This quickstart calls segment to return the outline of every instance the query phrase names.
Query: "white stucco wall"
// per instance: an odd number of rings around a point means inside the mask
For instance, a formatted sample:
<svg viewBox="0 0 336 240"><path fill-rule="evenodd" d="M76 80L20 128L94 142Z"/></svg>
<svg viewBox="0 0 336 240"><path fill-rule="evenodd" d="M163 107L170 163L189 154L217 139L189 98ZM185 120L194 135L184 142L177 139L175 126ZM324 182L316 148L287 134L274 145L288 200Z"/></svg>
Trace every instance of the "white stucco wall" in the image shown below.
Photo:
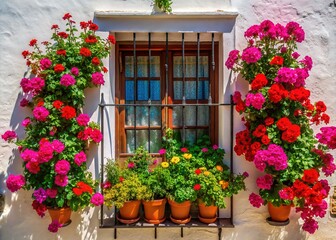
<svg viewBox="0 0 336 240"><path fill-rule="evenodd" d="M62 22L61 18L65 12L70 12L77 21L94 19L94 11L102 10L151 12L153 8L150 0L60 0L56 1L40 0L0 0L0 132L2 133L9 128L17 129L20 135L23 136L23 130L19 123L29 113L19 107L20 95L19 83L26 70L25 62L21 56L21 52L27 48L30 39L35 38L41 41L50 39L50 25ZM297 21L302 25L306 33L306 41L299 46L299 52L303 55L309 55L313 58L314 66L308 81L308 86L311 90L313 100L324 100L331 118L331 125L336 125L336 87L334 83L336 78L336 62L334 58L336 54L336 4L331 0L312 1L308 0L299 0L295 1L285 0L198 0L190 1L174 0L173 12L215 12L219 10L235 10L240 13L236 20L236 39L235 43L238 49L244 48L245 44L243 34L247 27L253 24L257 24L264 19L269 19L275 22L286 23L290 21ZM10 172L17 174L22 172L17 150L12 150L15 145L4 143L1 139L0 146L0 190L6 194L6 207L4 212L0 217L0 240L41 239L113 239L113 229L98 229L98 209L89 208L80 213L74 213L71 225L60 230L56 235L51 233L47 230L49 218L40 219L35 213L31 206L31 193L22 190L13 194L5 189L5 179ZM255 179L258 175L251 164L236 157L235 172L242 172L246 170L250 171L250 177L247 183L248 191L240 194L234 198L234 229L223 229L222 239L238 240L313 239L319 240L336 239L336 219L332 219L328 215L320 221L320 228L313 236L300 231L300 222L297 215L292 211L291 222L287 227L271 227L265 221L268 212L265 207L258 209L252 208L248 202L248 194L255 189ZM154 239L153 229L120 229L118 233L118 239ZM206 229L185 229L184 239L218 239L216 230ZM99 89L90 89L88 93L86 111L93 116L93 120L99 119L96 109L99 99ZM180 239L180 230L176 229L158 229L158 239ZM96 172L97 166L94 160L98 159L97 149L92 149L89 165L91 171ZM110 96L111 89L108 84L101 90ZM336 185L336 177L329 178L331 185ZM105 59L106 63L112 64L113 70L113 59ZM241 88L242 83L238 83L234 87ZM241 117L236 116L237 124ZM242 127L236 124L236 130Z"/></svg>

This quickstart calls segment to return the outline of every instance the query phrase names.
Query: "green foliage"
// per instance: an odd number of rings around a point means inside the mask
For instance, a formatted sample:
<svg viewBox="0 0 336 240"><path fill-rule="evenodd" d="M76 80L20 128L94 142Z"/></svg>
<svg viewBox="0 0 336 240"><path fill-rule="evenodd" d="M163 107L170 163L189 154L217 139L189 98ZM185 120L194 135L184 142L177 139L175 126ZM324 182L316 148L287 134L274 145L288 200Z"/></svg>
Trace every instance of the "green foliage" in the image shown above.
<svg viewBox="0 0 336 240"><path fill-rule="evenodd" d="M172 6L173 1L171 0L154 0L154 4L161 10L164 12L169 13L173 12L172 11L171 4Z"/></svg>

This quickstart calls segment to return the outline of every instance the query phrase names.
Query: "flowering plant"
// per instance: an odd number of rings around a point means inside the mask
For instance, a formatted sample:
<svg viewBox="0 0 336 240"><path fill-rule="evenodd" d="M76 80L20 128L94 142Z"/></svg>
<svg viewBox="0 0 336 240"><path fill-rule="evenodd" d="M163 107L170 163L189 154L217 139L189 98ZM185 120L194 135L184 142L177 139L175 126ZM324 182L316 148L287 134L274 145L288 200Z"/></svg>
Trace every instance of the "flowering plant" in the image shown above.
<svg viewBox="0 0 336 240"><path fill-rule="evenodd" d="M329 117L326 113L326 105L321 101L310 103L310 91L305 87L309 72L312 68L312 60L308 55L300 60L300 54L296 52L297 44L304 40L305 34L299 23L290 22L285 26L266 20L259 25L254 25L247 30L244 35L248 42L248 46L241 53L237 50L231 51L225 65L230 69L241 74L250 83L250 89L244 100L239 92L235 92L233 99L236 104L236 109L240 114L244 114L243 120L247 129L236 133L236 144L234 148L237 155L244 155L247 160L254 163L255 167L266 174L255 181L260 189L259 194L252 193L249 198L252 205L258 207L268 202L277 206L294 204L304 221L303 229L313 234L318 227L315 217L324 217L328 205L324 199L328 196L329 188L327 180L319 180L320 170L327 176L332 175L336 168L333 158L326 150L335 148L335 128L321 128L322 132L315 137L311 124L329 123Z"/></svg>
<svg viewBox="0 0 336 240"><path fill-rule="evenodd" d="M229 197L245 188L244 180L247 176L247 173L240 175L231 174L230 170L223 162L224 155L225 151L216 145L212 145L208 136L203 136L194 144L187 144L183 145L176 137L171 129L168 129L162 145L166 148L160 150L166 157L167 162L161 163L169 168L171 178L169 186L172 186L168 194L170 198L178 202L189 200L193 201L197 198L202 201L208 206L215 205L221 208L225 208L225 197Z"/></svg>
<svg viewBox="0 0 336 240"><path fill-rule="evenodd" d="M79 22L82 30L79 34L71 15L67 13L62 17L66 22L66 31L61 31L58 25L52 25L53 34L51 38L53 42L43 41L44 51L37 43L37 39L32 39L29 44L33 48L32 52L25 50L22 54L31 70L32 77L22 79L20 84L22 88L24 97L20 103L20 107L28 107L32 109L32 115L24 119L22 124L25 128L26 137L17 141L24 170L22 175L9 175L6 182L8 189L13 192L23 188L27 190L33 189L33 207L42 218L48 207L53 208L69 207L75 211L90 204L100 205L104 202L101 194L94 191L96 185L86 168L87 157L85 153L87 142L99 143L103 137L96 123L90 122L89 116L81 112L84 101L84 90L88 87L100 86L105 83L102 72L108 72L100 60L108 55L111 45L115 42L114 37L110 35L106 41L95 34L99 27L92 22ZM14 141L17 137L14 131L8 131L1 137L7 141ZM53 227L58 223L53 223L49 231L58 231Z"/></svg>

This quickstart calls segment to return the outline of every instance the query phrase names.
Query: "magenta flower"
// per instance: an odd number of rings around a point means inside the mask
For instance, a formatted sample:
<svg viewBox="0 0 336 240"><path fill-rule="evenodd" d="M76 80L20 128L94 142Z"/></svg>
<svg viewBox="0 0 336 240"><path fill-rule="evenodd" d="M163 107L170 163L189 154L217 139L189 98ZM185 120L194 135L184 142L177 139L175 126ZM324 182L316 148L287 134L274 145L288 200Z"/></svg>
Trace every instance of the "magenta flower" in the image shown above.
<svg viewBox="0 0 336 240"><path fill-rule="evenodd" d="M131 163L128 163L127 167L131 169L135 167L135 166L134 162L129 162Z"/></svg>
<svg viewBox="0 0 336 240"><path fill-rule="evenodd" d="M251 106L251 105L256 109L261 110L265 101L265 97L260 93L252 94L254 93L248 93L246 97L246 101L245 102L246 106Z"/></svg>
<svg viewBox="0 0 336 240"><path fill-rule="evenodd" d="M245 171L244 171L242 175L246 178L249 177L249 173Z"/></svg>
<svg viewBox="0 0 336 240"><path fill-rule="evenodd" d="M164 155L166 153L166 149L160 149L159 152L160 155Z"/></svg>
<svg viewBox="0 0 336 240"><path fill-rule="evenodd" d="M42 70L44 70L50 68L52 64L51 60L47 58L44 58L40 60L40 66Z"/></svg>
<svg viewBox="0 0 336 240"><path fill-rule="evenodd" d="M259 35L260 39L263 39L265 37L273 38L273 40L276 36L276 30L273 22L269 20L265 20L260 24L259 29Z"/></svg>
<svg viewBox="0 0 336 240"><path fill-rule="evenodd" d="M289 22L286 26L287 32L289 35L293 37L296 41L297 42L302 42L305 38L305 33L301 26L298 23L294 22Z"/></svg>
<svg viewBox="0 0 336 240"><path fill-rule="evenodd" d="M8 189L12 192L18 191L20 189L25 185L25 180L24 176L20 175L11 175L13 174L9 175L6 181L6 185Z"/></svg>
<svg viewBox="0 0 336 240"><path fill-rule="evenodd" d="M254 63L258 61L262 56L261 51L257 48L253 47L249 47L245 49L244 49L242 53L242 60L246 62L247 63Z"/></svg>
<svg viewBox="0 0 336 240"><path fill-rule="evenodd" d="M49 116L49 112L45 107L41 106L42 107L35 107L33 111L33 116L34 116L36 120L43 122L46 121L47 117Z"/></svg>
<svg viewBox="0 0 336 240"><path fill-rule="evenodd" d="M253 25L247 29L244 34L245 37L247 38L254 37L258 37L259 33L259 25Z"/></svg>
<svg viewBox="0 0 336 240"><path fill-rule="evenodd" d="M99 72L96 72L92 74L92 83L96 85L103 85L105 81L104 82L103 74Z"/></svg>
<svg viewBox="0 0 336 240"><path fill-rule="evenodd" d="M104 189L108 189L112 187L112 184L108 181L106 181L102 183L102 188Z"/></svg>
<svg viewBox="0 0 336 240"><path fill-rule="evenodd" d="M103 138L102 134L99 129L93 129L90 135L91 139L96 143L99 143L102 139Z"/></svg>
<svg viewBox="0 0 336 240"><path fill-rule="evenodd" d="M260 198L262 197L254 193L251 193L249 197L250 204L254 207L259 208L263 203L264 202L262 198Z"/></svg>
<svg viewBox="0 0 336 240"><path fill-rule="evenodd" d="M304 56L306 57L302 60L300 62L304 64L306 69L311 70L313 65L313 62L311 57L307 56Z"/></svg>
<svg viewBox="0 0 336 240"><path fill-rule="evenodd" d="M30 79L30 86L33 93L33 95L35 95L43 89L45 85L45 83L44 79L37 77Z"/></svg>
<svg viewBox="0 0 336 240"><path fill-rule="evenodd" d="M188 149L184 147L179 150L182 150L180 151L184 153L188 152Z"/></svg>
<svg viewBox="0 0 336 240"><path fill-rule="evenodd" d="M62 226L57 219L55 221L54 219L50 225L49 223L48 230L53 233L59 232L58 231L58 229Z"/></svg>
<svg viewBox="0 0 336 240"><path fill-rule="evenodd" d="M334 126L330 127L322 127L320 130L320 134L319 132L316 136L319 142L326 145L330 149L335 149L336 147L336 127Z"/></svg>
<svg viewBox="0 0 336 240"><path fill-rule="evenodd" d="M54 148L52 144L48 141L43 141L45 142L40 142L39 153L38 151L39 158L39 162L42 163L48 162L48 161L52 159L54 151Z"/></svg>
<svg viewBox="0 0 336 240"><path fill-rule="evenodd" d="M75 78L71 75L69 74L65 74L61 77L60 82L60 84L67 87L75 84L76 82Z"/></svg>
<svg viewBox="0 0 336 240"><path fill-rule="evenodd" d="M288 200L293 200L295 195L294 194L293 190L289 187L285 187L287 188L284 188L279 191L279 195L281 199Z"/></svg>
<svg viewBox="0 0 336 240"><path fill-rule="evenodd" d="M219 148L218 145L214 145L212 146L213 150L217 150Z"/></svg>
<svg viewBox="0 0 336 240"><path fill-rule="evenodd" d="M23 107L24 107L28 106L29 102L26 98L23 98L20 102L20 106Z"/></svg>
<svg viewBox="0 0 336 240"><path fill-rule="evenodd" d="M204 153L208 152L208 148L202 148L202 150L200 150Z"/></svg>
<svg viewBox="0 0 336 240"><path fill-rule="evenodd" d="M68 182L68 178L67 175L56 175L54 183L58 186L63 187L67 186Z"/></svg>
<svg viewBox="0 0 336 240"><path fill-rule="evenodd" d="M22 126L26 127L31 124L31 122L30 118L26 118L22 121L21 125L22 123Z"/></svg>
<svg viewBox="0 0 336 240"><path fill-rule="evenodd" d="M65 148L64 144L59 140L55 139L54 141L53 139L52 146L55 152L60 153L62 153Z"/></svg>
<svg viewBox="0 0 336 240"><path fill-rule="evenodd" d="M83 126L87 126L87 125L90 120L90 119L89 115L85 114L79 114L77 118L76 119L76 120L78 124L78 125Z"/></svg>
<svg viewBox="0 0 336 240"><path fill-rule="evenodd" d="M256 181L258 187L262 189L265 189L270 190L272 186L273 182L273 178L272 175L268 174L265 175L261 177L258 177Z"/></svg>
<svg viewBox="0 0 336 240"><path fill-rule="evenodd" d="M305 220L303 226L302 224L302 229L310 233L311 234L315 233L315 232L318 228L318 224L316 220L310 218L310 219Z"/></svg>
<svg viewBox="0 0 336 240"><path fill-rule="evenodd" d="M38 152L34 151L35 150L26 149L22 151L20 155L22 159L26 162L26 161L30 161L37 162L39 158L39 156Z"/></svg>
<svg viewBox="0 0 336 240"><path fill-rule="evenodd" d="M9 142L15 139L16 137L17 139L17 133L16 135L15 131L7 130L9 131L7 131L3 134L1 136L2 139Z"/></svg>
<svg viewBox="0 0 336 240"><path fill-rule="evenodd" d="M25 78L22 78L20 82L20 86L21 86L24 93L27 93L31 91L32 89L32 87L29 79Z"/></svg>
<svg viewBox="0 0 336 240"><path fill-rule="evenodd" d="M75 164L77 164L79 166L83 165L81 164L85 162L86 162L87 158L85 153L82 151L78 153L74 156L74 160Z"/></svg>
<svg viewBox="0 0 336 240"><path fill-rule="evenodd" d="M40 189L35 190L33 194L33 195L37 202L41 204L42 203L47 199L47 195L46 191L42 188L38 188Z"/></svg>
<svg viewBox="0 0 336 240"><path fill-rule="evenodd" d="M103 195L99 193L95 193L91 198L90 202L94 205L97 206L103 205L102 204L104 203L104 199Z"/></svg>
<svg viewBox="0 0 336 240"><path fill-rule="evenodd" d="M297 52L293 52L292 55L293 58L295 59L299 58L300 54Z"/></svg>
<svg viewBox="0 0 336 240"><path fill-rule="evenodd" d="M66 175L70 170L70 163L68 161L64 160L62 160L58 161L55 165L55 172L60 175Z"/></svg>
<svg viewBox="0 0 336 240"><path fill-rule="evenodd" d="M70 68L72 69L70 70L73 75L76 76L79 74L79 69L76 67L72 67L74 68Z"/></svg>
<svg viewBox="0 0 336 240"><path fill-rule="evenodd" d="M232 50L229 54L229 56L226 62L225 61L225 65L228 69L232 69L239 56L239 51L237 50Z"/></svg>
<svg viewBox="0 0 336 240"><path fill-rule="evenodd" d="M47 188L46 193L49 198L56 198L56 197L58 193L57 189L51 188L53 189L48 189Z"/></svg>

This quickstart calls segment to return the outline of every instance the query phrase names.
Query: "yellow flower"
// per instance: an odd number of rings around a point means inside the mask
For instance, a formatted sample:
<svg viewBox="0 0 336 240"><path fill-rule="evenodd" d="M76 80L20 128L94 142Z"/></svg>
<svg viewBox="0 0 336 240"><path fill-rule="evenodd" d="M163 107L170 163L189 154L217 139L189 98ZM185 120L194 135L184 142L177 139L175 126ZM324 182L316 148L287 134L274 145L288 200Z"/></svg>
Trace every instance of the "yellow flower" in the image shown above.
<svg viewBox="0 0 336 240"><path fill-rule="evenodd" d="M189 160L192 156L192 154L188 153L187 153L183 154L183 156L184 158Z"/></svg>
<svg viewBox="0 0 336 240"><path fill-rule="evenodd" d="M205 171L204 174L206 176L207 176L211 173L209 171Z"/></svg>
<svg viewBox="0 0 336 240"><path fill-rule="evenodd" d="M180 158L175 156L175 158L174 156L171 160L172 163L177 164L180 160Z"/></svg>
<svg viewBox="0 0 336 240"><path fill-rule="evenodd" d="M218 166L217 164L216 169L221 172L223 171L223 167L219 165Z"/></svg>
<svg viewBox="0 0 336 240"><path fill-rule="evenodd" d="M200 167L199 169L203 171L204 171L208 170L204 167Z"/></svg>
<svg viewBox="0 0 336 240"><path fill-rule="evenodd" d="M161 165L164 169L165 168L169 167L169 163L167 162L162 162Z"/></svg>

